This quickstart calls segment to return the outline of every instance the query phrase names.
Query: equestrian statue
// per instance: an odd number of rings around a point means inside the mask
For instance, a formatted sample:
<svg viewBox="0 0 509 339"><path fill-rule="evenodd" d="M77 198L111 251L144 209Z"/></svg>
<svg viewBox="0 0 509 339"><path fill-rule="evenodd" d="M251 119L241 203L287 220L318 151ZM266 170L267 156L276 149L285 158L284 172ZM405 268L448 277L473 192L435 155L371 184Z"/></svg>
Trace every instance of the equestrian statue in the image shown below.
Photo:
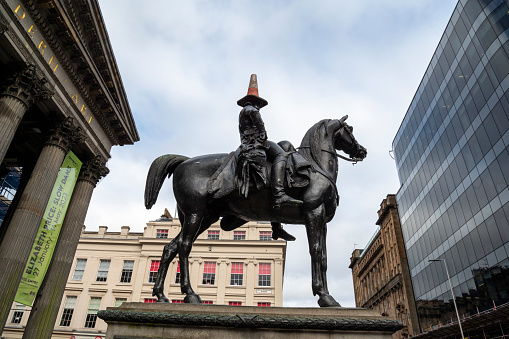
<svg viewBox="0 0 509 339"><path fill-rule="evenodd" d="M280 238L291 241L296 239L282 228L281 224L305 224L312 267L312 293L319 296L318 303L321 307L340 307L339 303L328 293L327 281L326 224L332 220L339 203L339 196L336 184L339 158L356 163L366 158L367 150L357 142L353 135L353 128L346 123L347 115L340 119L324 119L312 126L305 135L297 151L288 140L277 143L268 140L260 109L269 103L259 96L256 75L252 74L248 94L237 102L242 108L239 116L240 148L229 154L213 154L190 158L180 155L169 154L161 156L153 161L147 177L145 192L145 205L148 210L154 205L164 180L173 175L173 189L177 204L178 215L182 226L180 233L164 247L153 292L159 302L169 302L164 294L163 287L169 264L179 254L181 292L185 294L184 303L202 303L201 298L191 287L188 258L193 244L199 235L220 219L221 229L231 231L250 221L271 221L274 239ZM336 150L346 153L349 157L338 154Z"/></svg>

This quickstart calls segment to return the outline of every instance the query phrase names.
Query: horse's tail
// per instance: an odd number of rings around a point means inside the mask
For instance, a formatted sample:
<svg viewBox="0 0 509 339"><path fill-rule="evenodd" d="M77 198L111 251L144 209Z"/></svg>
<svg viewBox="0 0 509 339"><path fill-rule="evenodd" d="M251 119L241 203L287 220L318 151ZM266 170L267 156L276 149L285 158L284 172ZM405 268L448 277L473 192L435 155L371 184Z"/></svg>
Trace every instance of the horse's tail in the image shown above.
<svg viewBox="0 0 509 339"><path fill-rule="evenodd" d="M189 158L184 156L178 155L168 154L159 157L155 159L151 165L147 177L145 191L145 205L148 210L154 205L157 200L158 195L166 176L170 177L178 166Z"/></svg>

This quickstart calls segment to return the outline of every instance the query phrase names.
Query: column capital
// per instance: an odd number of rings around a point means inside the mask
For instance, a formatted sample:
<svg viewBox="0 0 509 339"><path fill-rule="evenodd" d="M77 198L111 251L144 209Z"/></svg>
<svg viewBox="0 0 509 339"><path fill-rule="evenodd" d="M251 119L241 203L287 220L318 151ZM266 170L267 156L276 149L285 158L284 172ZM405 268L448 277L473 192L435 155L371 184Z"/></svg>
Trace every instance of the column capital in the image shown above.
<svg viewBox="0 0 509 339"><path fill-rule="evenodd" d="M258 265L258 261L255 259L249 259L244 262L249 265L249 264Z"/></svg>
<svg viewBox="0 0 509 339"><path fill-rule="evenodd" d="M11 96L21 101L28 110L33 103L38 101L47 100L53 96L54 92L46 86L47 82L45 78L37 76L35 64L25 64L7 78L6 84L2 89L0 93L1 96ZM0 32L1 30L1 24L0 26Z"/></svg>
<svg viewBox="0 0 509 339"><path fill-rule="evenodd" d="M98 182L101 178L106 176L109 172L109 170L106 166L105 162L103 161L101 156L98 155L86 161L85 161L82 167L79 175L78 180L84 180L89 182L95 187Z"/></svg>
<svg viewBox="0 0 509 339"><path fill-rule="evenodd" d="M46 143L47 144L58 146L64 150L64 152L68 152L72 145L76 144L80 144L86 141L86 137L81 127L75 125L73 117L67 117L57 125L53 130Z"/></svg>

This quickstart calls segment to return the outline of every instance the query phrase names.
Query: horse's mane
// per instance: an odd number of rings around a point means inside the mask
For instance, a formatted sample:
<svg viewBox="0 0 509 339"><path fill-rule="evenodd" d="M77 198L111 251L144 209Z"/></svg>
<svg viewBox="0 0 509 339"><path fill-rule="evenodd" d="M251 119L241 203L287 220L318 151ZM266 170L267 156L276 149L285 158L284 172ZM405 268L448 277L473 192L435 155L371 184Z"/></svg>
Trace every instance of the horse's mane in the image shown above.
<svg viewBox="0 0 509 339"><path fill-rule="evenodd" d="M325 130L325 138L328 134L327 126L331 119L323 119L311 127L306 133L302 140L299 151L306 159L311 160L317 165L321 167L319 161L322 148L322 144L321 131L323 127Z"/></svg>

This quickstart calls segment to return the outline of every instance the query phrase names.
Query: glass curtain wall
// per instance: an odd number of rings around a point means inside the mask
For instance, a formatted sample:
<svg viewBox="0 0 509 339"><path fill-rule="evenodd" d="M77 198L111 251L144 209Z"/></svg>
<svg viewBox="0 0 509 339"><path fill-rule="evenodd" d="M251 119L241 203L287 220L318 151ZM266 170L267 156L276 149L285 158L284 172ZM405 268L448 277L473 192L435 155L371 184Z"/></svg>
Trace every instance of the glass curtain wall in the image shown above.
<svg viewBox="0 0 509 339"><path fill-rule="evenodd" d="M454 292L460 314L469 315L509 301L509 152L509 10L508 1L461 0L456 7L411 104L394 140L393 147L401 186L397 195L402 227L421 328L427 330L436 325L445 323L456 317L444 266L439 262L429 262L430 259L446 259L449 268Z"/></svg>

